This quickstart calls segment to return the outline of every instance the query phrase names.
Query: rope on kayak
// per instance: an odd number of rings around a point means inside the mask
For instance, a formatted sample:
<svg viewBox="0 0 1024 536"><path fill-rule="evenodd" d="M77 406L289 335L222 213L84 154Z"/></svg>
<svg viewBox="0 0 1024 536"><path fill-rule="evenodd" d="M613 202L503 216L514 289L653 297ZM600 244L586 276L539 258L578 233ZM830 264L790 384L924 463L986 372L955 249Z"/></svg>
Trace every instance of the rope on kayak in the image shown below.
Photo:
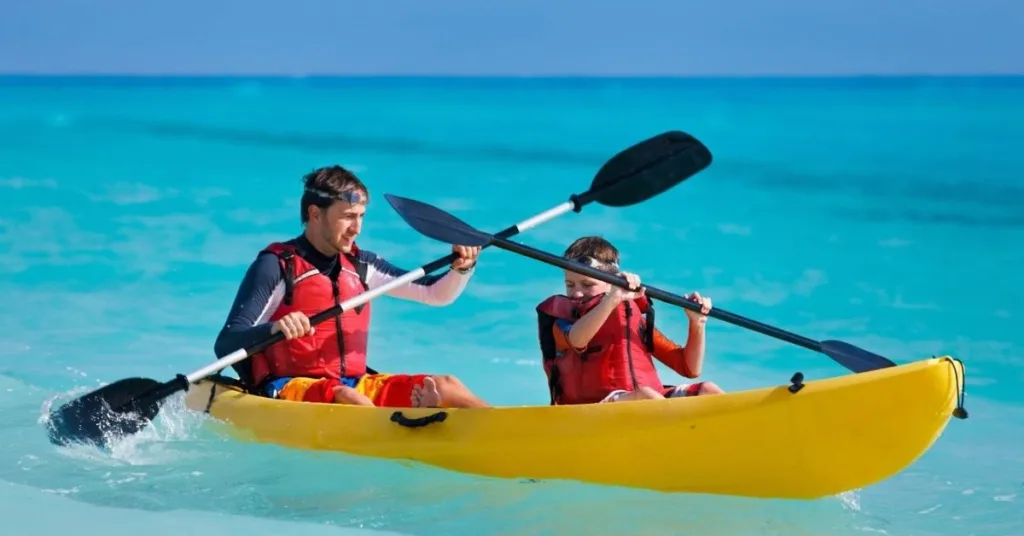
<svg viewBox="0 0 1024 536"><path fill-rule="evenodd" d="M961 360L957 358L947 356L945 359L948 360L953 370L957 385L957 405L952 414L953 417L964 420L968 418L968 412L963 406L964 402L966 385L966 368ZM959 370L954 361L960 365ZM961 369L963 372L963 377L960 373Z"/></svg>
<svg viewBox="0 0 1024 536"><path fill-rule="evenodd" d="M206 406L203 412L209 414L212 408L215 397L216 390L218 386L218 382L211 382L211 386L210 393Z"/></svg>
<svg viewBox="0 0 1024 536"><path fill-rule="evenodd" d="M246 393L250 393L250 390L239 380L217 373L208 377L207 380L212 384L208 401L204 410L205 413L210 413L216 394L216 390L218 386L233 387L241 390Z"/></svg>

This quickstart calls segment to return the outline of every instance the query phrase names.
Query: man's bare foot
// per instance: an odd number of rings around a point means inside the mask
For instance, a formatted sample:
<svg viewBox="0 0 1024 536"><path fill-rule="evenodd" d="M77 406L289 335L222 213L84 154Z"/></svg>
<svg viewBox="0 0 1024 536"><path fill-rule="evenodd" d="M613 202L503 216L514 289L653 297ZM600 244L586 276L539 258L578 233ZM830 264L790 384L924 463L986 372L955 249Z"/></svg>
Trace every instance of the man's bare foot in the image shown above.
<svg viewBox="0 0 1024 536"><path fill-rule="evenodd" d="M436 385L436 383L432 377L428 376L424 378L423 385L415 385L412 390L411 401L412 407L439 407L441 401L441 397Z"/></svg>

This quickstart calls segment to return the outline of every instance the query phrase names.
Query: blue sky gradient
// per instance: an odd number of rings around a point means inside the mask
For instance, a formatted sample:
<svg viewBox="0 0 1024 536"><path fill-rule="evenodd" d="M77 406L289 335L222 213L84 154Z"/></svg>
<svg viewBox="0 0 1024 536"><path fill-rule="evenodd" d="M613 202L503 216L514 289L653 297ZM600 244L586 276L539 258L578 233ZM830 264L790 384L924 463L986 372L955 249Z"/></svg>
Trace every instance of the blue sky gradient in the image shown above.
<svg viewBox="0 0 1024 536"><path fill-rule="evenodd" d="M5 1L0 9L0 73L242 74L561 75L734 75L991 74L1024 73L1024 3L1019 0L785 0L777 3L752 0L654 0L565 2L532 0L512 2L381 0L359 3L346 0L220 0L216 2L181 0L161 4L115 0L91 3L72 0L42 0L30 2Z"/></svg>

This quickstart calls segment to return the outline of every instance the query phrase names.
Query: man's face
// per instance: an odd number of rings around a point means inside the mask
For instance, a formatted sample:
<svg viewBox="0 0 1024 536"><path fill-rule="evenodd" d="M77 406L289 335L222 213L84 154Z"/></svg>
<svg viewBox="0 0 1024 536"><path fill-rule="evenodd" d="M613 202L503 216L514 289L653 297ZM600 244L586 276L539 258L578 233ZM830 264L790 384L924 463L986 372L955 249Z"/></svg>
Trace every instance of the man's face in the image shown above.
<svg viewBox="0 0 1024 536"><path fill-rule="evenodd" d="M344 201L336 200L327 208L312 207L310 218L310 223L317 231L325 243L337 251L346 253L350 252L356 238L361 231L362 223L367 208L362 204L351 204Z"/></svg>

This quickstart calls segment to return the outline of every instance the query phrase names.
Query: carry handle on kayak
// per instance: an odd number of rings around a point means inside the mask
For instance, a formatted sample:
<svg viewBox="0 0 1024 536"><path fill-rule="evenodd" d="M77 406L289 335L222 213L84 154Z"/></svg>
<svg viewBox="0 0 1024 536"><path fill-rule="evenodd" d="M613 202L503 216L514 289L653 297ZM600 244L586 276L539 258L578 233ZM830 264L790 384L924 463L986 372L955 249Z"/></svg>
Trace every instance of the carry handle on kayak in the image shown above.
<svg viewBox="0 0 1024 536"><path fill-rule="evenodd" d="M391 415L390 420L404 427L413 428L423 427L436 422L442 422L447 419L448 413L443 411L422 417L414 418L405 417L402 411L396 411Z"/></svg>

